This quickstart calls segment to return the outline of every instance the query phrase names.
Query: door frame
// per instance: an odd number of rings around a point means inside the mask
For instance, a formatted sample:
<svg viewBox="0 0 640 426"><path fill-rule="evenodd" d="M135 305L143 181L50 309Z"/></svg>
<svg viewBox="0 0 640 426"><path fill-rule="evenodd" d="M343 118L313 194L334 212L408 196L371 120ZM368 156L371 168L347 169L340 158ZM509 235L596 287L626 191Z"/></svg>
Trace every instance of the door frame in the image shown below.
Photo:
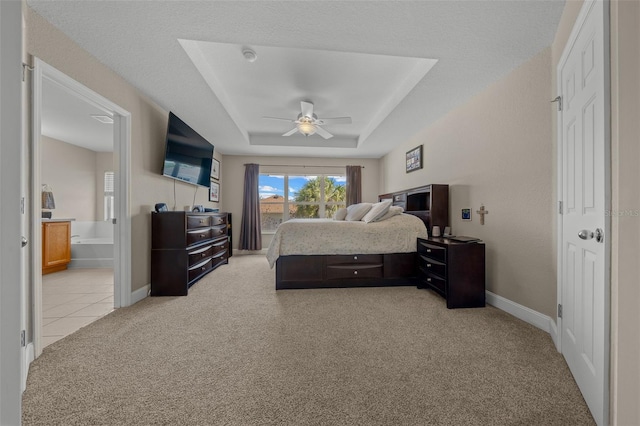
<svg viewBox="0 0 640 426"><path fill-rule="evenodd" d="M131 117L129 112L48 64L38 58L34 58L34 71L32 83L32 128L31 185L32 245L32 254L31 270L33 281L32 287L33 301L32 310L34 351L36 359L42 352L42 256L41 213L41 120L43 79L47 79L59 85L69 92L94 106L103 110L113 118L115 196L116 222L114 232L114 308L125 307L131 305L131 219L129 198L130 173Z"/></svg>
<svg viewBox="0 0 640 426"><path fill-rule="evenodd" d="M569 54L577 40L578 35L592 7L603 7L603 33L604 83L603 112L604 116L605 156L601 159L604 163L605 210L610 213L612 198L611 175L612 171L611 162L611 76L610 37L610 0L585 0L566 43L556 69L556 94L561 96L563 85L561 72ZM607 422L609 418L610 384L611 321L610 317L611 305L611 224L610 217L605 215L604 244L605 294L604 307L605 329L604 342L604 361L605 365L604 378L604 410L603 417ZM562 306L564 286L563 273L564 269L563 256L563 213L558 204L563 203L563 210L566 206L562 198L563 194L563 112L561 108L557 113L557 197L558 203L556 211L557 237L557 304ZM562 318L556 312L556 324L557 330L555 342L557 350L562 354Z"/></svg>

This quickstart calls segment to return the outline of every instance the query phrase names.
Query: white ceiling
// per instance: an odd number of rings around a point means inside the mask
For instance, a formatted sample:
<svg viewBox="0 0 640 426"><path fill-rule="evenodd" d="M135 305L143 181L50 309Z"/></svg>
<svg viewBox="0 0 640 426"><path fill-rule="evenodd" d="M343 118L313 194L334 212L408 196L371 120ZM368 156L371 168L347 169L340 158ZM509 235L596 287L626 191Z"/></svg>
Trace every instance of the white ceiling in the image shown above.
<svg viewBox="0 0 640 426"><path fill-rule="evenodd" d="M26 1L34 10L165 109L174 112L225 154L379 158L537 53L552 42L564 4L562 0L466 1L187 1ZM263 115L296 119L302 100L314 102L318 117L352 116L354 124L325 126L335 137L326 141L317 135L281 137L291 126L287 122L262 119ZM253 64L243 60L242 47L252 48L259 56Z"/></svg>
<svg viewBox="0 0 640 426"><path fill-rule="evenodd" d="M113 125L99 121L91 116L110 118L109 114L51 80L43 78L42 94L41 133L45 136L98 152L113 152Z"/></svg>

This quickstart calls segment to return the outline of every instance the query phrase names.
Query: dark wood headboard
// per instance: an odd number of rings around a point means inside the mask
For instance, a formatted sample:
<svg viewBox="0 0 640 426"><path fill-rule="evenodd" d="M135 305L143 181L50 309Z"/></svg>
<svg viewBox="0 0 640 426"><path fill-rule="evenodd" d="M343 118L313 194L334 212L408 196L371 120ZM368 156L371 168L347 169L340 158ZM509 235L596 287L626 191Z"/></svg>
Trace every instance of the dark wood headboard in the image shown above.
<svg viewBox="0 0 640 426"><path fill-rule="evenodd" d="M434 226L439 226L442 230L449 225L449 186L445 184L432 184L395 192L379 195L378 200L392 200L392 205L402 207L406 213L414 215L423 220L430 235Z"/></svg>

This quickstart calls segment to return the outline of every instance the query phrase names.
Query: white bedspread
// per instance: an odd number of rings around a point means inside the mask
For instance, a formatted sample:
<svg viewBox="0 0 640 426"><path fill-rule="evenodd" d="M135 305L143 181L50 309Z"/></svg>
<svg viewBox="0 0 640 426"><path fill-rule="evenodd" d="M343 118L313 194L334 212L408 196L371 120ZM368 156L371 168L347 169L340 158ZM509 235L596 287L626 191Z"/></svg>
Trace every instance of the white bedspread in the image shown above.
<svg viewBox="0 0 640 426"><path fill-rule="evenodd" d="M380 222L367 223L359 221L337 221L330 219L293 219L283 223L278 227L267 252L267 259L272 269L279 256L294 255L368 254L401 253L407 253L416 251L416 237L427 238L427 231L423 221L415 216L407 214L400 214Z"/></svg>

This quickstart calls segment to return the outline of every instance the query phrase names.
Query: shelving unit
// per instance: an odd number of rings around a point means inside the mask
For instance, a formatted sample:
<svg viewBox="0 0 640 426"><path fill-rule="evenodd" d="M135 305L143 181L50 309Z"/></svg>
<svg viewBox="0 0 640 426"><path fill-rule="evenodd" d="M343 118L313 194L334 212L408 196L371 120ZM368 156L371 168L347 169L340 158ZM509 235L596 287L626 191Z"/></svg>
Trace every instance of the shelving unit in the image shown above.
<svg viewBox="0 0 640 426"><path fill-rule="evenodd" d="M442 229L449 225L449 186L445 184L432 184L401 191L379 195L379 201L386 200L392 200L392 205L402 207L406 212L420 217L426 223L430 236L433 226L438 226Z"/></svg>

